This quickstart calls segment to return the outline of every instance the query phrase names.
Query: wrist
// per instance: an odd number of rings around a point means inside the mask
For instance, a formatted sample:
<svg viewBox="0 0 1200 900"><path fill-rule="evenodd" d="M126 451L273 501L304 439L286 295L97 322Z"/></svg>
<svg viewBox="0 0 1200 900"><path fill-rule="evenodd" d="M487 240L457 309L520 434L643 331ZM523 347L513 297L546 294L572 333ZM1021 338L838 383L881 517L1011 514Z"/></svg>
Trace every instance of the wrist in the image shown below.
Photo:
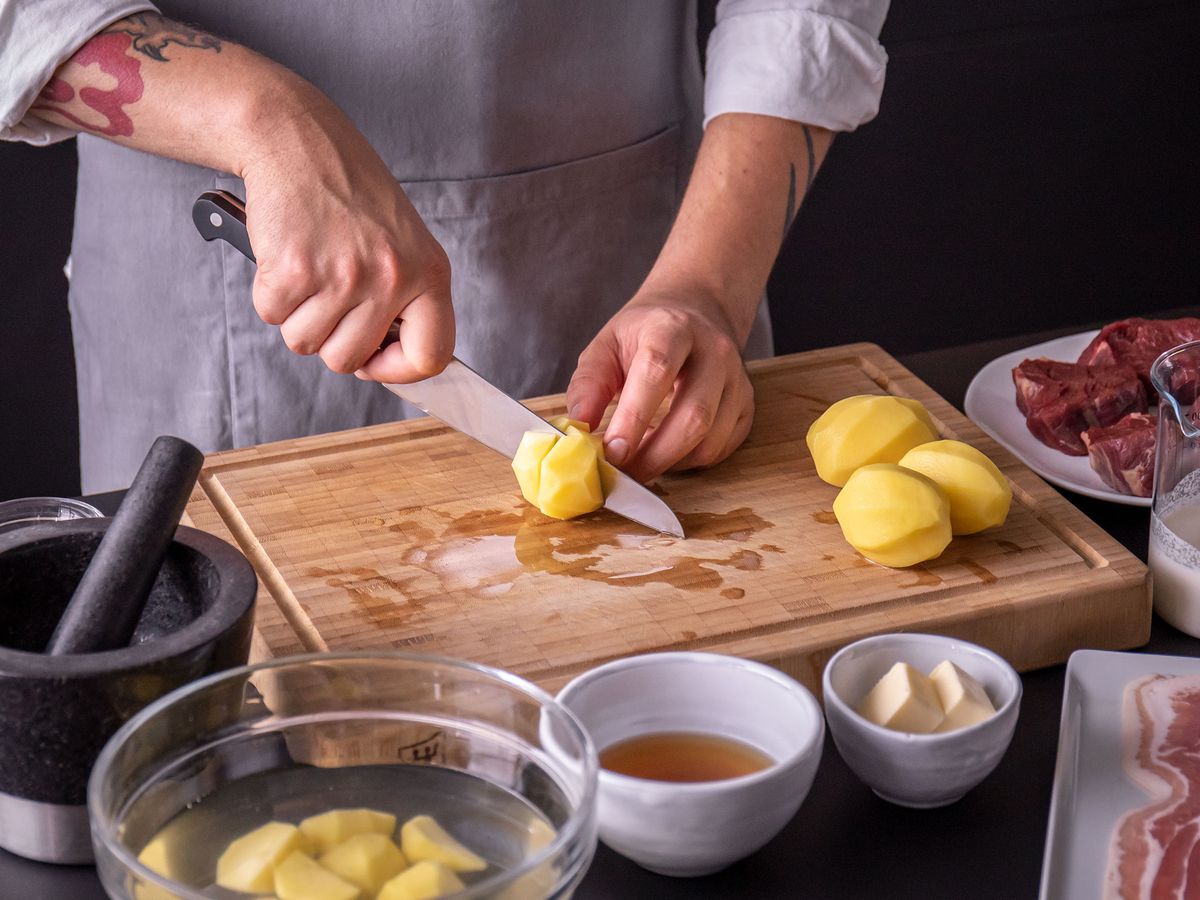
<svg viewBox="0 0 1200 900"><path fill-rule="evenodd" d="M230 112L230 156L228 170L244 180L281 157L299 150L315 149L327 140L321 129L314 126L317 114L333 104L315 87L281 66L269 64L268 78L256 79L254 88L234 96Z"/></svg>
<svg viewBox="0 0 1200 900"><path fill-rule="evenodd" d="M661 302L661 298L670 297L673 304L685 307L702 315L727 332L740 347L744 347L754 323L762 292L748 292L739 286L714 277L708 277L691 267L685 272L657 264L631 303Z"/></svg>

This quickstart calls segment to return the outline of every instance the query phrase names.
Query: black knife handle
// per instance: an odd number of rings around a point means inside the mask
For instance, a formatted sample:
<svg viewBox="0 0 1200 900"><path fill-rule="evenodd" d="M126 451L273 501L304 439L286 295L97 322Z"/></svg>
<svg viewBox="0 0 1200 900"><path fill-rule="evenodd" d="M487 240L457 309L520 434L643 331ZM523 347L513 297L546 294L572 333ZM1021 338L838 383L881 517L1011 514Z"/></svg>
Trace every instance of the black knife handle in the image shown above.
<svg viewBox="0 0 1200 900"><path fill-rule="evenodd" d="M251 247L246 225L245 205L240 199L225 191L204 192L195 202L192 209L192 218L196 228L204 239L208 241L219 239L224 240L253 262L257 260Z"/></svg>
<svg viewBox="0 0 1200 900"><path fill-rule="evenodd" d="M202 193L195 202L192 209L193 223L202 237L207 241L224 240L250 260L256 262L246 226L245 202L228 192L219 190ZM396 320L390 326L380 346L385 347L399 340L400 321Z"/></svg>

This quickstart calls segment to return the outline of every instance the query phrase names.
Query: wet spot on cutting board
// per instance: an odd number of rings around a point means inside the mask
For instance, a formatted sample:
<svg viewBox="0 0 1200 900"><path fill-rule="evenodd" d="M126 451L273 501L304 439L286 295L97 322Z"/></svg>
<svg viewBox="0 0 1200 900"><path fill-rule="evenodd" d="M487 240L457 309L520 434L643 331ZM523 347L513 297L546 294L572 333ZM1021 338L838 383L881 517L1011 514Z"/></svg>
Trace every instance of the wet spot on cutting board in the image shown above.
<svg viewBox="0 0 1200 900"><path fill-rule="evenodd" d="M830 510L815 511L810 514L812 519L819 524L832 525L838 524L835 514Z"/></svg>
<svg viewBox="0 0 1200 900"><path fill-rule="evenodd" d="M1007 555L1011 555L1018 554L1025 551L1026 549L1015 543L1007 540L997 540L997 546Z"/></svg>
<svg viewBox="0 0 1200 900"><path fill-rule="evenodd" d="M943 580L937 575L927 569L924 565L918 564L904 570L908 573L916 576L915 580L910 582L903 583L899 586L903 588L924 587L930 587L942 584Z"/></svg>
<svg viewBox="0 0 1200 900"><path fill-rule="evenodd" d="M983 584L991 584L997 581L997 576L985 567L971 559L963 558L959 558L956 562L977 577Z"/></svg>
<svg viewBox="0 0 1200 900"><path fill-rule="evenodd" d="M722 596L728 599L742 599L745 595L745 590L741 588L733 587L732 588L728 588L722 591Z"/></svg>

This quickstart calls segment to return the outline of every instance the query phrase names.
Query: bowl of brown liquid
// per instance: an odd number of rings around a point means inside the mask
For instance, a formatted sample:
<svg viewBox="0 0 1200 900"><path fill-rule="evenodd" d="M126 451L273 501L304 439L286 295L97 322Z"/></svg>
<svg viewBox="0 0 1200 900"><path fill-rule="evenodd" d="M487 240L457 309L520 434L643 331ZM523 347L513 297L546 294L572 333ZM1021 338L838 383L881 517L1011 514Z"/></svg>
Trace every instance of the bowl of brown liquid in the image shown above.
<svg viewBox="0 0 1200 900"><path fill-rule="evenodd" d="M610 847L651 871L674 876L699 876L717 871L761 848L794 817L810 789L820 759L825 722L814 696L796 681L768 666L735 657L703 653L660 653L626 658L595 668L571 681L558 695L558 701L572 711L588 731L600 754L598 806L600 838Z"/></svg>

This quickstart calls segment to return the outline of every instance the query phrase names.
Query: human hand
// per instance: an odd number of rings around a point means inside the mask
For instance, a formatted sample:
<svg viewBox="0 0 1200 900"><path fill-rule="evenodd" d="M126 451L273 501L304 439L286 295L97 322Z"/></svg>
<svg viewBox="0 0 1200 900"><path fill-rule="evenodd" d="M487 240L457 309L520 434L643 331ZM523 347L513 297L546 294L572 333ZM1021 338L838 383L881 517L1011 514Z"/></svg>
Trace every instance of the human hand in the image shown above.
<svg viewBox="0 0 1200 900"><path fill-rule="evenodd" d="M313 88L301 105L303 112L284 113L262 132L270 143L245 164L247 227L258 264L253 290L254 307L265 322L278 326L286 345L300 355L318 354L331 370L364 378L399 383L417 381L441 372L453 354L455 336L448 258L374 149L332 102ZM392 321L401 319L398 342L377 353Z"/></svg>
<svg viewBox="0 0 1200 900"><path fill-rule="evenodd" d="M583 351L567 392L569 415L596 427L612 397L621 395L604 437L607 459L638 480L647 481L667 470L711 466L723 460L745 440L753 420L753 390L744 368L734 330L719 302L700 291L661 287L643 291L618 312ZM670 410L657 426L649 427L652 419L666 398L671 397Z"/></svg>

